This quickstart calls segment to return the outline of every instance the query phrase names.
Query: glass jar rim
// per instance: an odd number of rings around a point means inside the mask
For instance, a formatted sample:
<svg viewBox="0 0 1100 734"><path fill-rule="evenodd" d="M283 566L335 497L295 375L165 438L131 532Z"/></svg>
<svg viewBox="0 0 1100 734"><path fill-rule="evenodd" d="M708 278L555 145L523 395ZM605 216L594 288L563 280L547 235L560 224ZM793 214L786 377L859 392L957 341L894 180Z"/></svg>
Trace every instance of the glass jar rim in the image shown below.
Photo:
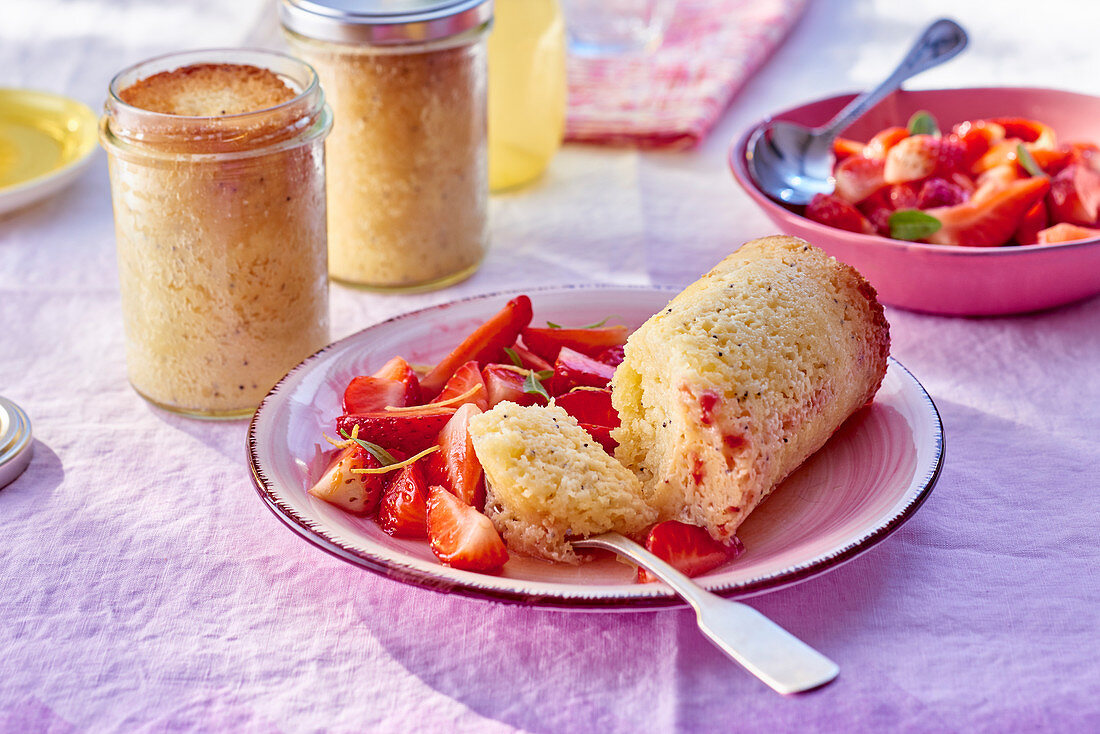
<svg viewBox="0 0 1100 734"><path fill-rule="evenodd" d="M195 154L214 153L225 157L224 144L237 143L237 155L266 154L268 146L302 137L324 136L331 129L332 115L327 106L317 73L309 63L288 54L264 49L242 48L209 48L163 54L134 64L117 73L111 80L100 126L101 140L106 148L126 148L134 145L163 146L173 155L181 152L169 150L176 143L192 148L210 144L212 150L192 150ZM264 108L226 115L181 115L155 111L129 104L122 99L121 92L132 84L156 74L203 64L232 64L263 68L275 74L295 92L292 98ZM241 149L245 139L249 142L248 150Z"/></svg>
<svg viewBox="0 0 1100 734"><path fill-rule="evenodd" d="M350 4L336 0L281 0L280 5L280 20L285 29L307 38L321 41L378 46L416 45L460 36L478 28L488 28L493 18L493 0L439 0L401 8L375 3L375 8L359 0Z"/></svg>

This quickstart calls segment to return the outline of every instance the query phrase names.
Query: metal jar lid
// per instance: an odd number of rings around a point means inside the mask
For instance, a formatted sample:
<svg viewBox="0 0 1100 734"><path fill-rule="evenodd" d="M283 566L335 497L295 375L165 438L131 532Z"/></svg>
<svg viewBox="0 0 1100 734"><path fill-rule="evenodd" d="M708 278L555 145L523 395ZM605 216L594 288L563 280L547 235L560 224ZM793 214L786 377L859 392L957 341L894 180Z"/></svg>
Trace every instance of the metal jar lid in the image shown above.
<svg viewBox="0 0 1100 734"><path fill-rule="evenodd" d="M488 24L493 16L492 0L281 0L281 22L287 30L308 38L333 42L378 45L418 44L452 37Z"/></svg>
<svg viewBox="0 0 1100 734"><path fill-rule="evenodd" d="M0 396L0 489L15 480L26 468L30 461L32 453L32 437L31 426L28 416L19 406Z"/></svg>

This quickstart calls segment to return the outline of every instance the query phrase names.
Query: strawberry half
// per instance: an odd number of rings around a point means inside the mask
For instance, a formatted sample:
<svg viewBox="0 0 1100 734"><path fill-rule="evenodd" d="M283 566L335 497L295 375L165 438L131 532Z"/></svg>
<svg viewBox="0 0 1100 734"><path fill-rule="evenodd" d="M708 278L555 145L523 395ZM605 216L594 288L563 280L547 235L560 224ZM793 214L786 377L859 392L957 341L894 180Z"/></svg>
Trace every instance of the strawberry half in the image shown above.
<svg viewBox="0 0 1100 734"><path fill-rule="evenodd" d="M402 407L406 405L407 388L404 382L372 376L357 376L350 381L343 396L343 410L344 414L353 413L363 413L383 410L387 407Z"/></svg>
<svg viewBox="0 0 1100 734"><path fill-rule="evenodd" d="M522 367L538 371L548 370L552 369L552 361L548 362L534 353L518 342L516 342L511 347L520 361Z"/></svg>
<svg viewBox="0 0 1100 734"><path fill-rule="evenodd" d="M560 350L565 347L593 358L608 348L625 344L630 331L624 326L609 327L565 329L557 328L525 328L522 333L523 342L533 352L550 363L555 362Z"/></svg>
<svg viewBox="0 0 1100 734"><path fill-rule="evenodd" d="M874 234L876 229L863 215L859 210L847 202L834 196L823 194L816 194L806 208L805 214L807 218L825 225L857 233Z"/></svg>
<svg viewBox="0 0 1100 734"><path fill-rule="evenodd" d="M737 557L744 551L744 545L734 536L728 545L713 539L704 528L677 521L671 520L659 523L650 530L645 543L647 549L689 577L698 576L716 568ZM639 581L643 583L658 580L643 569L639 569Z"/></svg>
<svg viewBox="0 0 1100 734"><path fill-rule="evenodd" d="M873 159L884 160L890 150L903 140L909 137L908 128L896 126L884 129L871 138L863 150L862 156Z"/></svg>
<svg viewBox="0 0 1100 734"><path fill-rule="evenodd" d="M998 246L1006 244L1020 225L1024 215L1049 191L1050 185L1046 178L1034 177L1013 182L980 202L975 199L953 206L930 209L925 212L941 221L942 227L927 239L933 244L984 247Z"/></svg>
<svg viewBox="0 0 1100 734"><path fill-rule="evenodd" d="M554 369L554 374L550 381L549 389L552 395L561 395L578 386L606 388L613 376L616 368L567 347L562 347L558 354Z"/></svg>
<svg viewBox="0 0 1100 734"><path fill-rule="evenodd" d="M422 410L394 412L378 412L342 415L336 419L336 429L339 436L353 435L354 428L358 425L358 437L380 445L391 451L398 450L410 456L434 445L439 433L455 413L456 408L430 406Z"/></svg>
<svg viewBox="0 0 1100 734"><path fill-rule="evenodd" d="M511 300L496 314L475 330L457 347L431 370L420 382L423 397L429 399L435 397L458 368L471 360L483 365L493 362L501 362L505 356L504 348L513 344L521 332L530 322L532 315L531 299L524 294Z"/></svg>
<svg viewBox="0 0 1100 734"><path fill-rule="evenodd" d="M401 468L382 494L377 521L381 529L391 536L423 539L427 537L427 485L422 471L419 466L420 461Z"/></svg>
<svg viewBox="0 0 1100 734"><path fill-rule="evenodd" d="M1037 242L1041 244L1050 244L1090 239L1100 236L1100 229L1089 228L1067 223L1060 223L1037 233Z"/></svg>
<svg viewBox="0 0 1100 734"><path fill-rule="evenodd" d="M555 404L562 408L579 422L613 428L620 426L620 419L612 404L610 388L596 390L584 389L571 391L555 398Z"/></svg>
<svg viewBox="0 0 1100 734"><path fill-rule="evenodd" d="M934 175L945 176L963 167L966 153L963 144L955 139L940 138L924 134L918 134L906 138L890 149L886 156L883 175L886 183L893 184L919 180Z"/></svg>
<svg viewBox="0 0 1100 734"><path fill-rule="evenodd" d="M427 511L427 530L430 546L433 552L443 563L452 567L471 571L492 572L499 571L510 557L504 544L489 518L460 500L441 486L434 485L428 488Z"/></svg>
<svg viewBox="0 0 1100 734"><path fill-rule="evenodd" d="M351 470L356 469L381 467L381 462L359 445L353 445L342 449L322 476L308 491L313 496L337 506L354 515L366 515L374 511L382 491L386 475L382 474L358 474Z"/></svg>
<svg viewBox="0 0 1100 734"><path fill-rule="evenodd" d="M421 394L418 377L407 361L399 356L395 356L373 375L373 377L401 382L405 387L405 399L403 405L417 405L421 403Z"/></svg>
<svg viewBox="0 0 1100 734"><path fill-rule="evenodd" d="M1096 224L1100 218L1100 174L1082 160L1067 166L1052 179L1050 195L1050 214L1053 221L1089 226Z"/></svg>
<svg viewBox="0 0 1100 734"><path fill-rule="evenodd" d="M526 376L505 365L490 364L486 366L482 372L488 395L488 403L490 407L494 406L503 401L509 401L521 405L546 404L546 399L541 395L534 392L525 392L524 387Z"/></svg>
<svg viewBox="0 0 1100 734"><path fill-rule="evenodd" d="M1040 232L1049 226L1049 218L1045 200L1040 200L1026 212L1012 238L1015 243L1022 245L1038 244Z"/></svg>
<svg viewBox="0 0 1100 734"><path fill-rule="evenodd" d="M484 501L484 487L482 467L474 451L473 443L468 430L469 418L482 412L476 405L468 403L459 407L451 418L439 433L436 443L440 448L439 452L431 455L430 460L446 487L456 496L467 504L480 509Z"/></svg>
<svg viewBox="0 0 1100 734"><path fill-rule="evenodd" d="M839 198L851 204L857 204L865 200L885 185L884 172L885 162L881 159L873 159L860 156L848 158L834 168L835 190L834 195Z"/></svg>
<svg viewBox="0 0 1100 734"><path fill-rule="evenodd" d="M428 404L446 401L466 394L473 390L473 394L467 397L463 403L471 403L476 405L483 411L488 409L489 403L486 387L481 371L477 362L472 360L458 368L448 381L438 396ZM455 403L451 407L459 407Z"/></svg>

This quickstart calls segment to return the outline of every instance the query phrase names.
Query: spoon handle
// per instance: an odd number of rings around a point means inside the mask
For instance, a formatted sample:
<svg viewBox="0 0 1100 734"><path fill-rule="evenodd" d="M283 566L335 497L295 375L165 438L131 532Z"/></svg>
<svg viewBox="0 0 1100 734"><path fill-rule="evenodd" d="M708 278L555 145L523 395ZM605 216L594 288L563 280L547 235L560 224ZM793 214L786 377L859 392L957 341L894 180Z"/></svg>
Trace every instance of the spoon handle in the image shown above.
<svg viewBox="0 0 1100 734"><path fill-rule="evenodd" d="M740 603L725 599L707 591L670 565L635 542L617 533L608 533L572 542L575 547L598 547L614 551L642 566L668 585L695 609L700 630L728 656L776 691L786 694L808 690L830 682L840 671L836 664L752 608Z"/></svg>
<svg viewBox="0 0 1100 734"><path fill-rule="evenodd" d="M855 98L830 121L816 131L818 135L831 139L900 86L902 82L919 73L939 65L961 52L968 44L968 37L964 29L952 20L940 18L927 28L892 73L877 87Z"/></svg>

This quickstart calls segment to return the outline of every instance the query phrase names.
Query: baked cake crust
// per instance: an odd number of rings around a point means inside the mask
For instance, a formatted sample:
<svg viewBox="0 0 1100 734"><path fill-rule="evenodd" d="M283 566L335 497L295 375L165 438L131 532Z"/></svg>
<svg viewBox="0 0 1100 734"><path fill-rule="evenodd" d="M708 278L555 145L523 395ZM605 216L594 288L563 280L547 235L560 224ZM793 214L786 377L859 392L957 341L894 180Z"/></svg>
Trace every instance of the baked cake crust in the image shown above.
<svg viewBox="0 0 1100 734"><path fill-rule="evenodd" d="M728 539L747 516L783 479L823 445L843 422L874 397L886 372L890 329L873 289L859 273L797 237L774 236L748 242L680 294L629 337L623 362L613 378L613 402L623 424L611 434L620 444L615 456L636 472L661 519L676 519L706 527L715 538Z"/></svg>

